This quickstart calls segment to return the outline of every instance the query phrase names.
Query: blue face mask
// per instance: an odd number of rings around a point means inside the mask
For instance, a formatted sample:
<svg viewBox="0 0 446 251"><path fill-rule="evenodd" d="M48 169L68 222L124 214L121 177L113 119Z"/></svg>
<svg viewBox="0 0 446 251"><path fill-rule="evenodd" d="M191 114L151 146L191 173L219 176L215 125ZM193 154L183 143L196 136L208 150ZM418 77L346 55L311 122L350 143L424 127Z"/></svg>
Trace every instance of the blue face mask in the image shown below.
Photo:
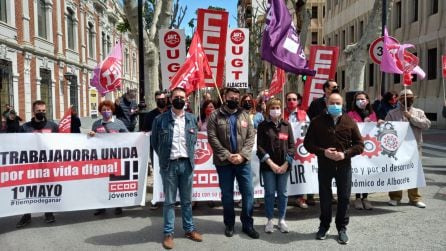
<svg viewBox="0 0 446 251"><path fill-rule="evenodd" d="M342 114L342 105L329 105L327 110L330 115L334 117L339 116Z"/></svg>

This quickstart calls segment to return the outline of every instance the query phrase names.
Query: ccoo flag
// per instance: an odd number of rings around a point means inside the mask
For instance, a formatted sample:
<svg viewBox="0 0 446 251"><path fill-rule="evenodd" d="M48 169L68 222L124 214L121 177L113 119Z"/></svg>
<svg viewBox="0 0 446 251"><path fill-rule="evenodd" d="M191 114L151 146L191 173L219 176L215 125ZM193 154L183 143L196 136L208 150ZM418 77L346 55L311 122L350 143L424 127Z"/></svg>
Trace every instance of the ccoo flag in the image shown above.
<svg viewBox="0 0 446 251"><path fill-rule="evenodd" d="M266 24L262 39L261 54L263 60L265 60L287 72L291 72L296 74L314 76L316 71L307 68L308 66L304 51L300 43L300 39L293 24L291 16L285 4L284 0L269 0L269 8L267 13Z"/></svg>
<svg viewBox="0 0 446 251"><path fill-rule="evenodd" d="M59 128L58 132L61 133L71 133L71 117L72 111L70 106L65 112L64 117L60 120L59 124Z"/></svg>
<svg viewBox="0 0 446 251"><path fill-rule="evenodd" d="M90 85L96 88L103 97L107 93L113 91L121 87L122 65L122 46L120 41L114 47L111 53L107 57L106 59L96 66L93 72L93 76L90 81Z"/></svg>
<svg viewBox="0 0 446 251"><path fill-rule="evenodd" d="M181 67L174 76L170 80L171 84L169 90L179 87L186 89L186 94L188 95L192 92L200 88L206 87L205 78L205 74L208 75L212 74L207 57L202 47L201 40L198 32L195 32L189 48L188 55L187 59Z"/></svg>

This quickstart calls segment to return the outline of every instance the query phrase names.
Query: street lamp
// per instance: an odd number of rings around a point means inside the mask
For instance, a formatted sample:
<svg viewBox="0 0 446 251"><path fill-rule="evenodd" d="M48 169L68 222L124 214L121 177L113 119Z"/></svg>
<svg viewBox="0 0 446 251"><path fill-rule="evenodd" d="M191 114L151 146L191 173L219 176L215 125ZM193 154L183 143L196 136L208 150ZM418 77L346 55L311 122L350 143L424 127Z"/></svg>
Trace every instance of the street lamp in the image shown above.
<svg viewBox="0 0 446 251"><path fill-rule="evenodd" d="M145 113L146 106L145 99L145 92L144 69L144 56L143 25L143 0L138 0L138 48L139 70L139 106L138 104L139 110L139 131L142 131Z"/></svg>

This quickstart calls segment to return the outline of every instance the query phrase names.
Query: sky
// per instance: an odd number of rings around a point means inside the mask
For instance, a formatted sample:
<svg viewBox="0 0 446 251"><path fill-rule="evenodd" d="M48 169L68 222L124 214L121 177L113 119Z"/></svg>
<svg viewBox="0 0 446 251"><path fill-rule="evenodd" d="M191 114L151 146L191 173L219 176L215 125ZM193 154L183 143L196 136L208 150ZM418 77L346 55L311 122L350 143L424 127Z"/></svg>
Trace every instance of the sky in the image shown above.
<svg viewBox="0 0 446 251"><path fill-rule="evenodd" d="M192 34L191 28L187 25L192 18L196 18L196 13L195 13L198 8L202 8L206 9L210 6L225 8L229 13L229 26L232 28L237 27L237 19L236 21L237 13L237 0L179 0L179 4L182 6L187 6L186 14L181 24L181 28L185 29L187 35ZM196 27L196 20L195 25Z"/></svg>

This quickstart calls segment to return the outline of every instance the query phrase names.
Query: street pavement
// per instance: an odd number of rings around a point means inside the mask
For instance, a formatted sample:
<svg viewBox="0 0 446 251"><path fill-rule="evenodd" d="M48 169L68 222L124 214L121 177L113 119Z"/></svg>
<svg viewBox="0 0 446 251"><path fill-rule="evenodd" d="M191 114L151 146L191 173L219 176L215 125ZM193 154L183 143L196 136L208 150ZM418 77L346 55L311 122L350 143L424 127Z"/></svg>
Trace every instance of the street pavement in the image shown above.
<svg viewBox="0 0 446 251"><path fill-rule="evenodd" d="M325 250L329 249L364 250L446 250L446 171L446 130L432 129L424 133L425 145L423 152L423 163L427 187L419 189L428 208L421 209L408 205L407 192L404 192L402 204L396 207L387 206L388 195L384 193L370 194L369 198L375 207L370 211L350 209L350 223L348 227L350 242L347 246L338 244L336 240L337 234L333 221L331 231L326 241L314 240L318 225L319 204L308 209L296 208L290 200L287 212L287 220L290 230L289 234L282 234L277 230L271 234L264 233L263 229L265 222L263 208L255 209L255 227L260 234L260 239L252 240L241 232L241 225L238 218L233 238L224 237L224 226L222 222L222 208L218 206L214 208L208 207L207 203L200 203L194 211L194 218L198 230L203 233L204 242L197 243L183 237L184 233L181 226L181 209L176 210L175 250ZM112 210L108 210L107 215L101 217L93 216L93 210L56 213L56 222L52 224L44 224L42 214L34 214L32 223L23 229L16 229L15 225L21 216L0 218L0 250L162 250L162 209L151 210L146 206L125 209L122 217L115 217ZM86 119L82 131L87 132L91 126L91 121ZM151 200L150 188L146 201Z"/></svg>

